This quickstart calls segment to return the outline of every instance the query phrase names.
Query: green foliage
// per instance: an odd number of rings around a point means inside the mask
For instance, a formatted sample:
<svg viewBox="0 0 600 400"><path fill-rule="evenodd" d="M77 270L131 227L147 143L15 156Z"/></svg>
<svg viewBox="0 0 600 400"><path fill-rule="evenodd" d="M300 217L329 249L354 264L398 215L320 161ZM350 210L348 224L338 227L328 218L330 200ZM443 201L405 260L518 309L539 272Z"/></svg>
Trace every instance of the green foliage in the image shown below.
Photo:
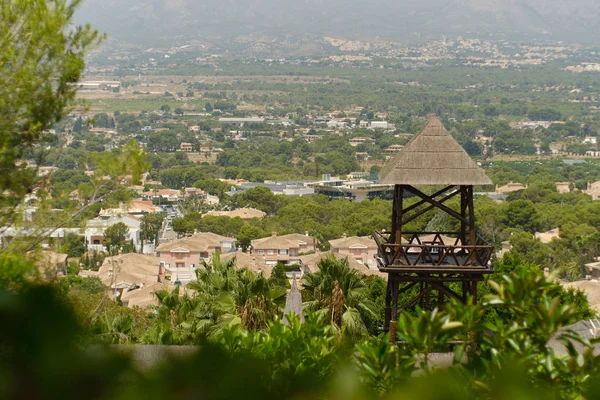
<svg viewBox="0 0 600 400"><path fill-rule="evenodd" d="M107 248L110 252L114 253L125 245L129 231L129 229L125 223L121 222L109 226L104 233L105 240L105 244Z"/></svg>
<svg viewBox="0 0 600 400"><path fill-rule="evenodd" d="M35 159L39 164L43 159L42 146L56 139L47 132L75 106L77 86L84 69L84 55L93 46L100 42L101 36L88 26L71 26L71 19L81 1L54 0L50 2L18 0L1 3L2 22L0 28L0 67L0 125L0 169L5 172L0 175L0 199L4 204L8 192L17 199L29 192L36 181L34 170L21 161L25 153L32 151L36 154Z"/></svg>
<svg viewBox="0 0 600 400"><path fill-rule="evenodd" d="M490 284L493 290L479 305L464 304L453 300L441 309L401 315L396 331L405 342L398 346L389 343L388 336L372 337L354 345L347 342L325 314L309 312L303 325L295 315L288 316L289 324L285 325L276 317L258 329L246 329L243 323L228 320L186 357L170 358L150 369L135 369L130 358L109 348L94 347L82 352L78 345L92 339L114 344L130 343L139 333L140 311L123 309L110 302L88 330L83 327L81 314L73 312L72 302L81 303L92 291L82 288L73 277L67 293L49 286L23 286L15 291L0 291L0 317L12 328L0 330L0 346L6 350L0 360L0 370L6 379L0 389L2 398L36 398L55 393L68 399L84 395L88 398L129 397L134 394L150 398L170 396L179 391L204 397L208 393L219 398L341 398L364 399L382 396L389 398L463 399L470 398L505 399L507 395L523 399L545 397L563 399L596 398L599 393L595 378L600 372L599 357L593 354L592 342L562 328L578 316L575 305L561 303L558 287L540 274L532 275L524 267ZM160 305L143 319L151 318L143 336L155 343L195 343L189 334L191 327L202 328L194 319L208 309L230 312L251 300L249 293L261 293L259 281L244 277L249 271L234 271L230 263L222 263L217 259L199 277L204 287L198 287L199 300L178 291L157 293ZM447 347L449 341L458 339L465 342L454 346L449 367L443 367L434 359L434 353ZM511 319L485 320L484 315L496 310L505 310L512 315ZM28 385L26 377L36 379L36 385ZM78 294L69 300L65 296L73 290ZM567 354L560 357L557 352L562 346ZM239 298L230 302L223 297Z"/></svg>
<svg viewBox="0 0 600 400"><path fill-rule="evenodd" d="M141 219L140 230L140 234L142 241L151 241L157 244L158 242L159 234L163 224L164 216L158 213L153 214L148 214L144 215Z"/></svg>
<svg viewBox="0 0 600 400"><path fill-rule="evenodd" d="M269 283L275 287L282 287L288 290L291 286L287 277L286 272L286 268L284 264L279 262L271 269L271 274L269 278Z"/></svg>
<svg viewBox="0 0 600 400"><path fill-rule="evenodd" d="M339 327L343 333L355 339L365 335L368 331L365 321L369 316L374 316L372 301L367 296L367 288L359 272L350 268L347 259L338 260L333 256L319 260L318 265L319 271L306 274L302 280L303 292L305 299L305 305L308 310L321 312L329 317L332 323Z"/></svg>

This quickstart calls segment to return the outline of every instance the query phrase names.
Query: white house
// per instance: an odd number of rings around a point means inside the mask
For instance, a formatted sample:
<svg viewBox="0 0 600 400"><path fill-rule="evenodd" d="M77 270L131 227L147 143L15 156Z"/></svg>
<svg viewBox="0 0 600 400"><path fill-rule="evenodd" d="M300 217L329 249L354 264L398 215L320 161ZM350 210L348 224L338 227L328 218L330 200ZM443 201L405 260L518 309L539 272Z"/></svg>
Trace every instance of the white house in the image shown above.
<svg viewBox="0 0 600 400"><path fill-rule="evenodd" d="M105 251L107 250L104 244L105 238L104 233L107 228L118 223L124 223L128 228L127 241L132 240L137 251L141 251L141 237L140 239L141 228L140 230L141 220L134 216L130 215L124 215L120 216L102 216L88 221L85 230L85 240L88 246L88 249L98 251Z"/></svg>
<svg viewBox="0 0 600 400"><path fill-rule="evenodd" d="M371 121L370 125L372 129L388 129L389 127L389 125L387 121Z"/></svg>

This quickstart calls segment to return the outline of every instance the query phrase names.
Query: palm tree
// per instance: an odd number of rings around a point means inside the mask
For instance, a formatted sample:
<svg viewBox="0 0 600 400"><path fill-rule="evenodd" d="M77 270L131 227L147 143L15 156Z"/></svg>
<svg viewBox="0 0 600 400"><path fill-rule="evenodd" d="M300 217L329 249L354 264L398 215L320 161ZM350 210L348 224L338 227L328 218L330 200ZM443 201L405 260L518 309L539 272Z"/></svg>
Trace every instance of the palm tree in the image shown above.
<svg viewBox="0 0 600 400"><path fill-rule="evenodd" d="M364 335L367 331L364 319L368 316L374 317L374 304L367 296L367 288L360 272L350 268L347 258L341 260L332 255L319 261L317 265L319 269L317 272L305 275L302 282L303 286L303 291L307 298L304 306L309 310L329 313L332 323L339 327L345 333L354 338L358 338Z"/></svg>
<svg viewBox="0 0 600 400"><path fill-rule="evenodd" d="M193 318L193 312L197 306L197 300L186 293L180 296L180 287L176 287L171 291L165 288L154 293L159 302L159 306L152 306L156 323L146 334L147 340L153 343L168 344L173 344L182 343L194 338L198 327Z"/></svg>
<svg viewBox="0 0 600 400"><path fill-rule="evenodd" d="M203 268L196 271L197 279L186 286L196 292L197 306L194 313L198 319L203 321L203 326L210 327L210 333L214 335L227 325L241 324L247 329L255 330L265 328L268 322L277 314L285 296L285 289L279 288L272 288L267 279L260 275L247 269L235 270L235 258L226 262L221 261L219 254L214 254L211 265L204 263Z"/></svg>

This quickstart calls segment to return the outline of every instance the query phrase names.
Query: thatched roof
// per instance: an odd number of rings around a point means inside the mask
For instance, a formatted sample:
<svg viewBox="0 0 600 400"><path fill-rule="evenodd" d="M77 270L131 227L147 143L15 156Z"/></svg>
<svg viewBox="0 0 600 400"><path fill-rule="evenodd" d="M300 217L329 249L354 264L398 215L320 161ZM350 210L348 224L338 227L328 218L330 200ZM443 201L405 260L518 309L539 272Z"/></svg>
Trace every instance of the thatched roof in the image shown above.
<svg viewBox="0 0 600 400"><path fill-rule="evenodd" d="M488 185L492 183L483 170L475 163L458 142L450 135L441 122L436 116L432 116L421 132L416 135L400 152L386 163L379 174L381 183L386 184L425 185Z"/></svg>

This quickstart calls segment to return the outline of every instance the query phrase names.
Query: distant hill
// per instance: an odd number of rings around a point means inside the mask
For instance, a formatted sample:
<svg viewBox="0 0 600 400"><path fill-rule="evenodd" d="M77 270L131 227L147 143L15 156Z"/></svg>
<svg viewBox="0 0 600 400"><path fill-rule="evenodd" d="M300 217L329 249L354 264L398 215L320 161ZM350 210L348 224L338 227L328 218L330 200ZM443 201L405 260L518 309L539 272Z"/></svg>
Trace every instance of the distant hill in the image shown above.
<svg viewBox="0 0 600 400"><path fill-rule="evenodd" d="M479 36L499 35L513 39L541 38L600 44L600 1L596 0L343 0L222 0L218 1L196 0L86 0L78 15L79 22L88 22L117 39L145 45L171 45L205 37L226 38L242 38L246 35L263 35L281 38L287 35L340 36L347 38L360 38L380 36L390 39L420 36L460 35Z"/></svg>

